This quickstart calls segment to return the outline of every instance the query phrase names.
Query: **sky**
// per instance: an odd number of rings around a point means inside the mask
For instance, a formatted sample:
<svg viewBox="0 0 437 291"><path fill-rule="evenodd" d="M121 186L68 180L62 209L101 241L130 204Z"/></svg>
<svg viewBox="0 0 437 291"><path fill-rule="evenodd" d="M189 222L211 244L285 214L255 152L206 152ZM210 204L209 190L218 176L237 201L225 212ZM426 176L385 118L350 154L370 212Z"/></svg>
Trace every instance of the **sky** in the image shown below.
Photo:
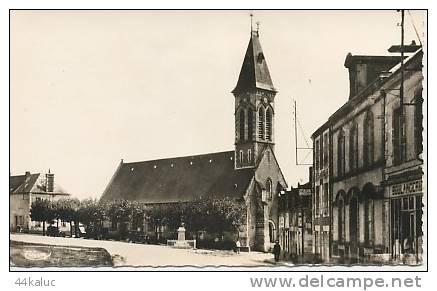
<svg viewBox="0 0 437 291"><path fill-rule="evenodd" d="M27 171L44 173L51 169L58 184L78 198L99 198L113 175L121 159L130 162L231 150L234 146L234 98L231 91L236 84L250 36L250 11L12 11L10 37L10 175L20 175ZM400 13L393 10L379 11L302 11L252 11L255 22L260 21L259 35L261 43L274 85L279 91L275 100L275 153L288 184L292 186L308 181L308 166L296 166L293 115L293 100L298 104L298 147L311 147L311 133L326 121L328 117L347 101L349 90L348 71L343 65L347 53L366 55L390 55L387 50L391 45L400 43ZM424 29L425 13L420 11L405 12L405 42L426 40ZM304 151L299 151L300 163L311 163L311 155ZM412 24L416 25L417 35Z"/></svg>

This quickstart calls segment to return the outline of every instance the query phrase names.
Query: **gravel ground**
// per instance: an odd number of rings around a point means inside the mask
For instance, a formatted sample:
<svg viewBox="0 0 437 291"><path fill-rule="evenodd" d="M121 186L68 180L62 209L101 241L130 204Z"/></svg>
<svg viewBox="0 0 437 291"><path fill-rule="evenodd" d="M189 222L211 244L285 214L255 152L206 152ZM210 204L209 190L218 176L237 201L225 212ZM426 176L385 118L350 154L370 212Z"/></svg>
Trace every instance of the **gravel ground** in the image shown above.
<svg viewBox="0 0 437 291"><path fill-rule="evenodd" d="M216 251L197 249L177 249L161 245L148 245L114 241L90 240L79 238L70 238L44 237L40 235L20 234L10 234L11 241L17 241L38 244L85 247L92 248L103 248L107 250L113 259L114 266L149 266L153 267L178 266L197 266L195 267L218 266L245 266L249 267L258 266L268 266L272 264L272 254L257 252L244 253L236 254L231 251Z"/></svg>

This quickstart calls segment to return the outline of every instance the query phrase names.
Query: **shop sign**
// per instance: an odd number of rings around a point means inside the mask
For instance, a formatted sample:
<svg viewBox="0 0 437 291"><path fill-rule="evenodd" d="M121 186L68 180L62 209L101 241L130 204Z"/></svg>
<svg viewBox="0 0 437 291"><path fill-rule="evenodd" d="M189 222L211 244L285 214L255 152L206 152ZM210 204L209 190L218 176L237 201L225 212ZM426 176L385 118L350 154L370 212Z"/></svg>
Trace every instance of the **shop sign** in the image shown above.
<svg viewBox="0 0 437 291"><path fill-rule="evenodd" d="M302 196L310 196L312 193L311 189L307 189L304 188L300 189L299 190L299 195Z"/></svg>
<svg viewBox="0 0 437 291"><path fill-rule="evenodd" d="M399 184L395 184L391 186L390 191L391 196L401 196L405 195L418 194L422 193L422 180L417 180L415 181L411 181Z"/></svg>

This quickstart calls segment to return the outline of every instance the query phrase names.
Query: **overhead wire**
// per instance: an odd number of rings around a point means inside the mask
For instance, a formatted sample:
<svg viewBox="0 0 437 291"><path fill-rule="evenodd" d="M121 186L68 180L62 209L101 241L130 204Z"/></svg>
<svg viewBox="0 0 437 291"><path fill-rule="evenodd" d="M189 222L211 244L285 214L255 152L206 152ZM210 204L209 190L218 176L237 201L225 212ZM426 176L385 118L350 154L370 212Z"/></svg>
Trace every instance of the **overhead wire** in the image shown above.
<svg viewBox="0 0 437 291"><path fill-rule="evenodd" d="M410 20L411 24L412 24L415 31L417 37L419 41L420 45L422 45L422 42L420 37L416 26L414 22L413 16L411 14L409 10L407 10L408 13L410 17L409 16Z"/></svg>

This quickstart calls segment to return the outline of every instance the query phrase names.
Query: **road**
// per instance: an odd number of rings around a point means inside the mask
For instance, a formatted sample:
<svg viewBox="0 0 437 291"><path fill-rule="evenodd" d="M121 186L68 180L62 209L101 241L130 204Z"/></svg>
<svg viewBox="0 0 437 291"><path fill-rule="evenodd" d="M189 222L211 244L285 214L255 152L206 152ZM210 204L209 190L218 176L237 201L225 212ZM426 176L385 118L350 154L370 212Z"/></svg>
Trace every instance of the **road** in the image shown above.
<svg viewBox="0 0 437 291"><path fill-rule="evenodd" d="M183 249L178 249L169 247L162 245L148 245L114 241L90 240L79 238L69 238L47 237L39 235L21 234L10 234L10 240L41 244L71 246L94 247L100 247L106 249L114 259L115 266L149 266L154 267L177 266L194 266L198 267L213 266L245 266L249 267L258 266L272 266L272 254L257 252L244 253L236 254L230 251L221 251Z"/></svg>

